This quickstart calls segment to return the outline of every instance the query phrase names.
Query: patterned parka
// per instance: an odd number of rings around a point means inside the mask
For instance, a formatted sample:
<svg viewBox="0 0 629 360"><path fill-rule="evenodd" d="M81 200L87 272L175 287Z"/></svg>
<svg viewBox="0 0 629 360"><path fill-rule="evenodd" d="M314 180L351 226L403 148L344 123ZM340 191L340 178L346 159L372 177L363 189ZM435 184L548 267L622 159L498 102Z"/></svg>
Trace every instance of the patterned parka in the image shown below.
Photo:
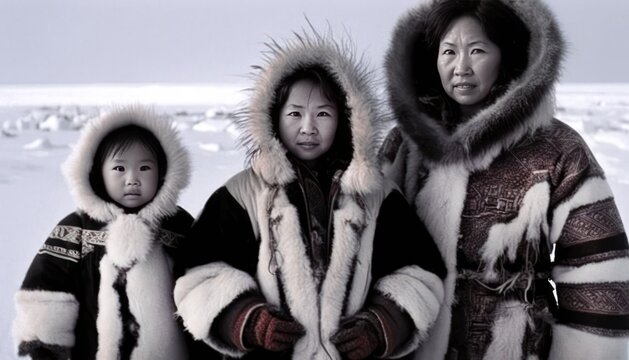
<svg viewBox="0 0 629 360"><path fill-rule="evenodd" d="M493 102L451 131L445 128L441 110L417 100L423 96L416 82L437 72L436 65L419 68L413 59L430 19L426 17L434 2L430 1L411 10L399 20L386 59L388 99L397 124L386 139L381 152L385 175L398 183L410 203L427 226L443 255L447 268L444 305L429 340L422 345L415 357L422 359L627 359L629 331L629 254L626 234L604 173L581 136L566 124L554 118L554 88L564 50L563 40L555 19L545 4L535 0L518 1L500 0L515 11L529 30L528 66Z"/></svg>
<svg viewBox="0 0 629 360"><path fill-rule="evenodd" d="M178 194L188 184L190 169L188 154L171 122L140 106L129 106L115 109L88 123L63 167L65 177L78 209L64 218L55 226L29 267L20 290L15 297L17 316L13 325L14 338L20 355L28 355L35 359L186 359L188 353L183 327L176 320L173 296L176 251L193 220L190 214L177 205ZM96 151L102 139L110 132L120 127L134 124L152 132L161 144L165 154L167 167L163 183L152 201L135 213L128 213L113 202L104 200L92 186L89 178Z"/></svg>
<svg viewBox="0 0 629 360"><path fill-rule="evenodd" d="M400 192L389 182L385 181L377 165L377 148L379 131L377 102L373 96L369 72L354 56L350 46L334 42L329 34L302 34L284 44L270 43L266 64L260 67L247 105L238 121L243 142L251 155L247 168L234 176L213 193L191 229L186 274L177 280L175 295L178 312L191 334L227 356L249 358L340 359L340 354L330 339L338 330L341 320L359 312L375 293L385 297L411 320L410 334L398 346L386 348L385 355L399 357L411 353L426 337L438 313L442 298L442 278L445 274L445 267L436 246ZM340 86L345 94L350 113L351 139L336 139L352 143L353 151L347 165L337 166L337 159L326 159L330 191L327 213L329 220L322 233L313 224L313 177L291 157L273 129L270 113L276 90L283 79L298 70L311 67L324 68ZM261 295L265 302L291 316L305 328L305 334L288 353L265 353L261 350L239 347L220 336L215 320L241 297L252 293ZM326 239L323 246L317 246L317 239ZM423 251L411 251L414 245Z"/></svg>

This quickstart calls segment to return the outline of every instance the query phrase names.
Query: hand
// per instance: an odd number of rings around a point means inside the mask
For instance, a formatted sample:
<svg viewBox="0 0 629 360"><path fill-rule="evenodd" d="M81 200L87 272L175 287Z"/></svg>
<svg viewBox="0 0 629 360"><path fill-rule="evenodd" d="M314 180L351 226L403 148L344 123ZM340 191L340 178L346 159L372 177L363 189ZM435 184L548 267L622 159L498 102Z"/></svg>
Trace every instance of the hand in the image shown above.
<svg viewBox="0 0 629 360"><path fill-rule="evenodd" d="M374 314L367 312L363 312L354 317L347 320L341 324L341 328L336 334L332 336L331 341L336 345L339 352L345 357L352 360L362 359L366 358L376 351L380 347L384 347L384 340L378 320Z"/></svg>
<svg viewBox="0 0 629 360"><path fill-rule="evenodd" d="M272 310L266 305L254 310L245 324L244 335L245 341L248 346L260 347L270 351L278 352L292 348L294 345L305 333L303 326L294 320L286 317Z"/></svg>

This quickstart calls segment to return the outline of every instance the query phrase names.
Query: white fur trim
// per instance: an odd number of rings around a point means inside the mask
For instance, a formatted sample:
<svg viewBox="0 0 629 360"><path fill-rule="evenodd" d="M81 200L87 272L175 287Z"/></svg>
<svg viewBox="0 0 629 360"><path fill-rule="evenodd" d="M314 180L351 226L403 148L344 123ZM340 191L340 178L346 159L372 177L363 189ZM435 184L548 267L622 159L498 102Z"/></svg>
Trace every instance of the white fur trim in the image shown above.
<svg viewBox="0 0 629 360"><path fill-rule="evenodd" d="M46 344L67 347L72 347L75 343L75 337L74 332L79 310L79 304L74 295L68 293L38 290L21 290L16 293L14 300L17 315L13 323L12 328L14 341L17 345L22 342L39 341Z"/></svg>
<svg viewBox="0 0 629 360"><path fill-rule="evenodd" d="M268 51L265 56L265 62L253 76L255 82L248 102L240 113L237 122L242 131L240 141L251 155L251 168L270 185L284 185L295 179L295 174L289 161L285 155L287 151L274 132L269 110L275 99L275 92L285 77L304 67L318 66L328 71L346 95L348 107L351 111L350 121L353 147L352 161L342 180L342 187L345 192L365 194L377 189L381 182L377 162L377 151L382 123L379 103L373 92L372 75L360 58L356 58L354 49L348 41L337 42L331 34L304 31L284 43L272 42L268 44Z"/></svg>
<svg viewBox="0 0 629 360"><path fill-rule="evenodd" d="M584 182L576 193L569 199L558 206L554 212L550 238L553 244L557 242L560 236L566 221L571 211L576 208L613 197L611 189L605 179L597 177L595 177Z"/></svg>
<svg viewBox="0 0 629 360"><path fill-rule="evenodd" d="M179 134L170 120L160 116L150 109L139 105L117 108L91 121L83 128L79 141L62 167L64 175L77 206L91 217L100 221L108 222L123 213L122 209L112 203L106 202L95 194L89 182L89 173L91 169L96 151L103 138L112 131L120 127L134 124L151 131L159 141L166 155L167 169L163 184L153 200L143 208L138 214L151 223L156 222L161 218L176 213L178 197L181 190L188 185L190 176L190 164L189 155L180 138Z"/></svg>
<svg viewBox="0 0 629 360"><path fill-rule="evenodd" d="M153 238L154 234L147 222L136 214L125 214L119 216L108 225L108 234L105 242L108 255L113 263L120 267L128 267L135 261L143 261L150 251L154 242Z"/></svg>
<svg viewBox="0 0 629 360"><path fill-rule="evenodd" d="M610 282L620 282L629 281L629 259L625 258L620 258L601 262L587 264L579 267L555 266L552 272L553 281L557 283L570 283L574 284L583 283Z"/></svg>
<svg viewBox="0 0 629 360"><path fill-rule="evenodd" d="M484 279L489 282L497 280L498 276L495 266L502 255L506 254L511 263L515 261L516 253L521 241L524 239L533 247L538 247L537 241L541 238L541 233L548 234L548 225L546 219L547 215L546 210L548 207L550 199L550 185L546 182L542 182L532 186L523 197L522 204L518 212L518 216L508 223L503 224L499 223L492 226L489 231L487 239L481 250L481 257L485 265L484 274Z"/></svg>
<svg viewBox="0 0 629 360"><path fill-rule="evenodd" d="M369 270L364 267L370 266L373 246L373 226L367 228L367 224L375 224L368 217L368 213L350 196L344 196L338 198L339 208L334 212L333 225L334 238L332 254L326 276L322 284L320 297L321 301L320 331L323 344L331 353L336 352L336 348L329 340L338 330L338 325L341 320L344 301L348 301L347 312L353 315L363 304L366 297L370 280ZM348 300L346 292L348 282L352 276L352 271L354 276ZM352 268L354 258L358 258L356 267ZM363 229L363 233L358 233L354 228Z"/></svg>
<svg viewBox="0 0 629 360"><path fill-rule="evenodd" d="M417 266L408 266L398 270L393 273L382 278L375 284L375 288L391 300L392 300L410 316L414 323L415 329L412 339L409 341L397 351L391 354L392 357L397 357L405 355L416 348L419 343L426 339L428 335L428 331L434 323L440 310L444 294L443 283L441 279L434 274L426 271Z"/></svg>
<svg viewBox="0 0 629 360"><path fill-rule="evenodd" d="M446 352L450 330L451 312L451 307L454 301L454 292L457 272L456 267L456 252L459 235L460 221L466 195L469 172L463 166L448 165L432 168L422 190L418 193L415 203L419 215L434 239L443 257L448 273L444 283L444 301L436 322L431 331L429 339L421 346L417 353L416 358L443 358Z"/></svg>
<svg viewBox="0 0 629 360"><path fill-rule="evenodd" d="M502 303L496 311L494 323L492 327L492 340L483 358L485 360L522 359L522 345L528 322L530 320L526 309L528 305L517 301L507 301Z"/></svg>
<svg viewBox="0 0 629 360"><path fill-rule="evenodd" d="M626 360L628 357L629 339L626 337L607 337L589 333L563 325L557 324L552 326L553 334L553 338L549 358L551 360L590 360L594 359L617 360Z"/></svg>
<svg viewBox="0 0 629 360"><path fill-rule="evenodd" d="M122 337L122 323L120 315L120 303L118 295L113 287L117 274L115 266L107 254L101 259L100 266L100 272L101 276L98 297L98 316L96 321L96 325L98 334L98 347L96 359L116 359L119 355L119 347Z"/></svg>
<svg viewBox="0 0 629 360"><path fill-rule="evenodd" d="M132 353L132 359L137 360L151 358L175 359L188 357L185 340L176 322L175 309L172 293L174 283L172 271L162 247L155 247L145 255L144 260L128 270L126 290L129 301L129 308L139 326L139 335L138 342ZM107 253L100 262L101 281L98 295L99 311L96 323L98 334L98 341L99 345L96 358L104 360L117 358L119 354L119 346L122 339L122 319L120 313L120 300L118 294L113 287L119 272L112 260Z"/></svg>
<svg viewBox="0 0 629 360"><path fill-rule="evenodd" d="M166 254L162 246L156 246L147 256L146 260L137 264L127 273L127 292L129 299L130 309L140 327L140 335L136 349L132 352L132 358L136 360L149 359L187 359L188 355L184 336L176 321L175 307L173 295L174 277Z"/></svg>
<svg viewBox="0 0 629 360"><path fill-rule="evenodd" d="M319 345L319 294L316 288L312 272L312 267L304 244L301 240L303 237L296 208L290 203L285 193L280 190L274 200L269 221L273 224L271 236L276 239L277 247L273 257L276 265L283 283L287 303L295 320L304 326L306 333L295 345L294 352L309 357L309 354L314 354ZM260 271L270 272L268 268ZM265 267L270 264L260 264ZM261 245L268 246L268 242Z"/></svg>
<svg viewBox="0 0 629 360"><path fill-rule="evenodd" d="M196 339L204 341L219 351L229 356L242 357L244 353L211 336L210 331L213 322L222 310L232 303L240 295L251 290L256 290L257 286L253 278L244 272L236 269L223 262L216 262L189 269L184 276L177 280L174 292L175 301L178 315L182 318L185 326Z"/></svg>

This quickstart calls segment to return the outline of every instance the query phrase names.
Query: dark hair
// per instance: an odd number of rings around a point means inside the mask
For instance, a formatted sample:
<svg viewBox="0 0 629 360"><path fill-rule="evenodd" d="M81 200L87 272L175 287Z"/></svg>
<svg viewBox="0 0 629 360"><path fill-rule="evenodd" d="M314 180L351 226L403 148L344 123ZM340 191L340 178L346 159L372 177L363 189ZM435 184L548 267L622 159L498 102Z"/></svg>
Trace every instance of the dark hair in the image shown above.
<svg viewBox="0 0 629 360"><path fill-rule="evenodd" d="M520 17L508 6L498 0L444 0L435 2L427 15L426 26L423 39L417 39L417 46L414 52L413 64L420 67L415 74L418 87L418 95L444 96L439 76L437 71L429 72L429 78L417 78L421 75L425 76L422 70L436 68L439 45L441 39L453 21L465 15L472 16L480 22L482 28L490 40L498 46L501 52L501 58L499 74L493 89L486 101L492 101L503 92L509 82L521 76L528 64L528 56L530 37L530 32Z"/></svg>
<svg viewBox="0 0 629 360"><path fill-rule="evenodd" d="M116 129L107 134L100 143L94 156L92 167L89 174L89 178L90 184L97 195L107 201L112 201L107 193L102 175L102 167L107 158L125 151L134 144L140 144L146 148L157 160L158 172L158 183L160 188L163 183L167 168L167 164L166 155L159 141L152 132L142 127L135 125L127 125Z"/></svg>
<svg viewBox="0 0 629 360"><path fill-rule="evenodd" d="M281 80L274 93L274 100L271 105L270 110L273 131L276 136L279 136L279 121L281 108L284 106L290 94L290 90L293 84L300 80L310 80L316 85L320 87L324 96L335 104L337 108L338 118L338 123L334 142L327 154L348 162L352 159L353 146L350 121L351 111L347 104L346 94L342 89L339 84L326 69L320 66L311 66L298 69Z"/></svg>

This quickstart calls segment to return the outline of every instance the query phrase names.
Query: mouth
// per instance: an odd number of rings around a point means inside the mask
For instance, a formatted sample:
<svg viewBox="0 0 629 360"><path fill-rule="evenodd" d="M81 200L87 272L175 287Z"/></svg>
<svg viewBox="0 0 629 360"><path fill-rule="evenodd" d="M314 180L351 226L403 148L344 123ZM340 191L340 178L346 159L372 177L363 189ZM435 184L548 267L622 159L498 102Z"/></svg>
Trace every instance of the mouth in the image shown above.
<svg viewBox="0 0 629 360"><path fill-rule="evenodd" d="M476 87L477 86L471 83L463 82L465 83L458 83L454 84L454 88L460 90L470 90Z"/></svg>
<svg viewBox="0 0 629 360"><path fill-rule="evenodd" d="M124 196L127 197L136 197L141 196L141 193L137 192L128 192L130 193L125 193Z"/></svg>
<svg viewBox="0 0 629 360"><path fill-rule="evenodd" d="M306 141L304 142L298 142L297 145L301 147L308 148L313 148L319 145L319 143L318 142Z"/></svg>

